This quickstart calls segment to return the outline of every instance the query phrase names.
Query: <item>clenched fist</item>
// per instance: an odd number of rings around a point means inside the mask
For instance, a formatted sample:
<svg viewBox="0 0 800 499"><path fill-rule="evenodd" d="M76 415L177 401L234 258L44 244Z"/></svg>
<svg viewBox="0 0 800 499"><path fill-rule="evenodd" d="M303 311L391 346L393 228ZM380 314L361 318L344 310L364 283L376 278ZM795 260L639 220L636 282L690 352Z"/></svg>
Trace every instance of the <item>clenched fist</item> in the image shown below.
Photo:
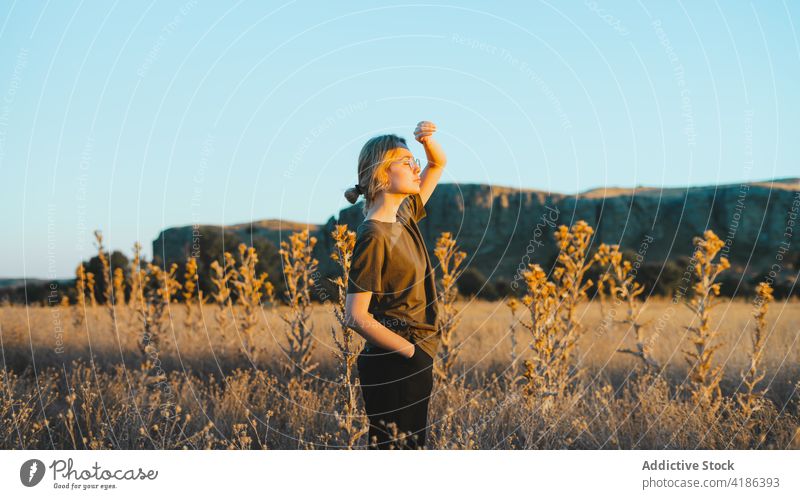
<svg viewBox="0 0 800 499"><path fill-rule="evenodd" d="M420 121L417 125L414 131L414 135L416 140L422 144L426 143L436 130L436 125L429 121Z"/></svg>

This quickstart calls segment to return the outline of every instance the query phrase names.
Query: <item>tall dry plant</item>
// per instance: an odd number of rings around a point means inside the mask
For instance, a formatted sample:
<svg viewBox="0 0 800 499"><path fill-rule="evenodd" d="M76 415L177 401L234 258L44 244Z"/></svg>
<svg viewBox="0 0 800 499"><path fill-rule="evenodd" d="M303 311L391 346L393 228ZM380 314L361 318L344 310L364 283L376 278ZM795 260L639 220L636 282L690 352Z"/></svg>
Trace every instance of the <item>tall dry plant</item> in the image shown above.
<svg viewBox="0 0 800 499"><path fill-rule="evenodd" d="M441 305L440 310L440 347L437 361L433 366L434 373L439 380L446 383L451 382L454 374L453 369L462 346L462 344L455 344L454 334L461 320L460 311L456 309L455 304L458 294L456 283L463 271L459 267L468 254L457 249L455 240L450 232L443 232L437 241L434 253L439 263L442 274L439 284L438 298Z"/></svg>
<svg viewBox="0 0 800 499"><path fill-rule="evenodd" d="M347 229L347 225L336 224L331 234L335 244L331 258L342 268L342 274L334 279L329 279L337 288L338 300L334 308L334 315L339 323L342 334L342 341L338 338L336 329L332 326L331 331L333 341L337 348L333 351L338 361L339 370L338 375L338 396L343 402L342 411L334 411L339 430L343 432L345 441L348 449L353 449L364 434L369 432L369 424L366 414L358 412L359 380L354 374L356 362L363 342L358 341L359 335L352 330L346 323L345 316L346 290L348 281L352 255L356 238L356 233Z"/></svg>
<svg viewBox="0 0 800 499"><path fill-rule="evenodd" d="M508 307L512 317L509 329L509 333L511 345L510 355L511 361L509 368L505 372L505 377L511 384L515 383L518 378L517 374L518 362L520 358L519 345L519 341L517 337L517 326L521 320L517 316L517 311L521 308L522 304L517 298L512 297L505 301L505 305Z"/></svg>
<svg viewBox="0 0 800 499"><path fill-rule="evenodd" d="M715 282L720 273L730 267L728 259L722 256L717 264L713 261L725 244L712 230L705 230L703 238L696 237L694 241L697 248L693 255L695 275L698 280L693 287L694 295L687 306L696 316L698 325L685 327L691 334L690 340L694 346L694 350L684 350L690 369L689 375L692 400L702 412L711 418L715 417L722 404L722 396L720 385L722 374L722 365L712 368L713 354L723 345L714 343L719 333L717 329L711 327L711 310L718 304L716 300L720 292L720 283Z"/></svg>
<svg viewBox="0 0 800 499"><path fill-rule="evenodd" d="M641 322L639 321L644 303L636 298L644 291L644 287L635 281L634 276L631 272L633 266L631 262L624 259L618 245L608 245L604 243L599 246L594 256L595 261L606 268L598 280L598 292L607 287L613 299L624 302L626 309L626 314L624 318L614 322L633 328L636 340L636 350L624 348L617 349L617 352L632 355L642 361L646 368L651 369L656 376L662 371L658 362L653 358L652 349L654 338L644 338L644 330L650 321Z"/></svg>
<svg viewBox="0 0 800 499"><path fill-rule="evenodd" d="M95 274L91 272L86 272L86 289L89 296L89 301L91 305L92 310L95 310L97 307L97 302L95 292Z"/></svg>
<svg viewBox="0 0 800 499"><path fill-rule="evenodd" d="M95 245L97 249L98 257L101 263L102 275L99 281L102 287L104 301L110 317L112 325L116 325L116 320L114 308L114 301L112 298L113 289L112 288L112 275L109 260L104 248L102 232L98 230L94 230L95 240Z"/></svg>
<svg viewBox="0 0 800 499"><path fill-rule="evenodd" d="M129 315L126 300L125 288L126 282L124 271L121 267L116 267L113 272L113 290L114 307L113 312L115 320L114 324L116 328Z"/></svg>
<svg viewBox="0 0 800 499"><path fill-rule="evenodd" d="M184 301L185 313L184 322L184 326L191 331L194 330L196 322L194 311L197 307L198 317L197 321L202 319L202 306L204 299L202 292L199 288L199 277L197 273L198 265L195 257L187 258L184 275L184 285L181 293Z"/></svg>
<svg viewBox="0 0 800 499"><path fill-rule="evenodd" d="M558 231L554 234L559 251L556 267L553 272L554 280L559 301L557 311L564 330L568 336L570 349L574 346L574 342L582 331L583 327L577 318L577 307L586 297L586 291L593 283L591 279L586 279L585 275L593 264L593 260L588 256L588 252L594 230L585 221L579 220L570 228L564 225L559 226Z"/></svg>
<svg viewBox="0 0 800 499"><path fill-rule="evenodd" d="M755 320L755 329L752 338L749 367L746 372L741 373L742 381L747 391L737 393L735 397L746 430L745 434L751 434L755 422L752 419L753 415L765 406L765 397L768 387L761 390L756 390L756 385L763 380L766 374L761 368L761 362L763 358L767 327L766 318L770 302L774 300L773 289L767 282L760 282L756 288L755 309L753 313Z"/></svg>
<svg viewBox="0 0 800 499"><path fill-rule="evenodd" d="M315 283L312 277L316 273L318 262L312 255L317 238L309 235L308 229L289 235L290 242L281 241L279 253L282 257L283 271L287 288L285 292L289 309L287 313L281 314L281 318L287 324L288 356L289 362L284 364L284 368L287 374L301 380L307 379L305 375L317 368L318 364L311 362L314 346L313 327L309 322L311 311L311 290Z"/></svg>
<svg viewBox="0 0 800 499"><path fill-rule="evenodd" d="M529 270L524 273L527 289L523 302L529 309L531 321L520 321L532 334L530 346L533 353L532 360L525 361L526 369L524 376L529 380L525 393L531 395L559 397L569 392L580 380L586 368L577 365L575 351L578 340L584 329L577 317L577 308L586 298L586 291L592 284L591 279L586 278L586 274L595 261L587 255L594 230L584 221L580 219L570 228L562 224L554 234L559 250L552 283L538 264L529 264Z"/></svg>
<svg viewBox="0 0 800 499"><path fill-rule="evenodd" d="M124 271L121 267L114 268L113 279L114 297L114 301L115 305L125 305L126 301L126 283Z"/></svg>
<svg viewBox="0 0 800 499"><path fill-rule="evenodd" d="M266 294L267 301L272 305L274 289L272 283L267 281L268 273L264 272L257 276L256 267L258 257L256 249L242 243L238 246L239 256L239 266L232 283L237 292L237 308L236 306L238 328L243 337L242 346L243 352L253 364L257 364L259 360L259 348L255 338L259 322L259 317L262 311L262 297Z"/></svg>
<svg viewBox="0 0 800 499"><path fill-rule="evenodd" d="M522 274L528 289L521 300L530 315L530 323L521 317L519 323L531 332L531 339L529 346L532 352L532 359L524 361L525 371L523 375L527 382L524 392L527 396L538 396L545 397L558 395L562 382L558 377L559 370L557 364L563 357L564 346L561 342L561 331L556 317L557 295L555 283L549 281L545 272L538 264L529 264L529 269Z"/></svg>
<svg viewBox="0 0 800 499"><path fill-rule="evenodd" d="M143 370L148 371L156 365L161 346L160 341L164 325L164 314L168 306L173 300L174 295L180 290L180 284L175 277L178 266L176 262L172 264L169 271L165 271L158 266L147 262L147 275L143 283L143 301L142 306L139 310L139 316L142 326L142 335L139 343L139 347L143 355Z"/></svg>
<svg viewBox="0 0 800 499"><path fill-rule="evenodd" d="M77 327L83 322L84 315L86 312L86 296L87 276L82 262L76 267L76 281L75 286L76 292L77 306L74 312L73 321L73 325Z"/></svg>
<svg viewBox="0 0 800 499"><path fill-rule="evenodd" d="M233 321L231 317L233 309L232 296L232 291L233 287L230 283L236 278L237 273L234 260L232 254L226 251L223 255L223 262L221 266L216 260L211 263L211 269L213 273L211 280L217 290L211 294L217 306L215 314L215 319L219 329L219 334L220 340L219 347L221 355L224 357L226 353L227 337L227 331Z"/></svg>
<svg viewBox="0 0 800 499"><path fill-rule="evenodd" d="M135 242L133 246L133 259L129 262L130 295L128 303L129 311L129 329L137 326L138 321L141 316L141 311L145 300L143 292L146 275L146 270L142 269L141 251L142 247L140 243Z"/></svg>

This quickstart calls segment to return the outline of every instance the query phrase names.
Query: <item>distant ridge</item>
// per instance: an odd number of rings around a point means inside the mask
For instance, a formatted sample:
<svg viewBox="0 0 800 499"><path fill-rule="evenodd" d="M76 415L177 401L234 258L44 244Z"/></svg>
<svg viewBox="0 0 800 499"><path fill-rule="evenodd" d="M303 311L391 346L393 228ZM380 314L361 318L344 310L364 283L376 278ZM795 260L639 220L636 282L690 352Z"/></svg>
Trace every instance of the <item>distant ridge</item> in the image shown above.
<svg viewBox="0 0 800 499"><path fill-rule="evenodd" d="M690 257L693 251L692 237L702 234L708 227L730 242L725 251L736 271L748 273L760 272L775 263L792 208L800 199L800 178L784 178L772 180L710 186L674 187L599 188L572 195L486 184L440 184L426 205L427 216L419 223L432 259L436 240L442 232L449 231L456 237L457 245L469 255L468 266L492 280L508 281L514 278L522 261L551 262L556 256L552 227L546 227L533 252L526 250L541 228L543 215L559 212L555 225L570 225L581 218L594 227L596 240L636 251L647 237L654 239L643 259L647 263L656 264ZM224 227L246 241L261 237L277 246L293 232L308 229L318 240L315 257L320 261L320 270L327 275L335 275L339 269L329 257L334 247L330 234L336 224L347 224L352 231L363 221L361 202L341 210L324 224L309 224L276 219L269 219ZM153 243L154 254L163 255L166 261L184 260L191 248L191 226L165 229ZM797 264L800 240L800 235L781 262L787 270Z"/></svg>

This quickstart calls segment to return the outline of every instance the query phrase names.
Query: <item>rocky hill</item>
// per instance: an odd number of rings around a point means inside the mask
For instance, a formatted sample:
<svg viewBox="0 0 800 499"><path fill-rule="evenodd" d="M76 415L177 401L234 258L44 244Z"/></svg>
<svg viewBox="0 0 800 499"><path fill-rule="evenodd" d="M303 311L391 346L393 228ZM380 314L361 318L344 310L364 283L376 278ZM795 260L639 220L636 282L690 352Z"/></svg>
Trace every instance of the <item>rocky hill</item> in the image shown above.
<svg viewBox="0 0 800 499"><path fill-rule="evenodd" d="M555 258L554 229L559 225L585 219L595 230L595 241L621 245L623 249L642 252L642 261L652 265L691 256L693 249L692 238L709 228L729 244L724 250L736 272L752 274L774 271L785 276L797 272L800 235L792 239L800 213L800 179L780 179L775 181L687 188L606 188L570 195L483 184L440 184L426 205L427 217L420 222L432 260L436 262L432 252L438 237L445 231L451 232L468 258L464 265L478 271L492 281L510 282L528 262L549 263ZM338 268L329 257L334 245L330 234L336 224L342 223L354 230L363 219L360 208L363 201L340 211L321 226L276 220L268 220L226 227L226 231L235 233L244 241L262 238L277 246L294 231L309 229L318 239L316 256L323 274L334 275ZM163 256L168 261L184 260L191 252L193 226L165 229L153 243L154 254Z"/></svg>

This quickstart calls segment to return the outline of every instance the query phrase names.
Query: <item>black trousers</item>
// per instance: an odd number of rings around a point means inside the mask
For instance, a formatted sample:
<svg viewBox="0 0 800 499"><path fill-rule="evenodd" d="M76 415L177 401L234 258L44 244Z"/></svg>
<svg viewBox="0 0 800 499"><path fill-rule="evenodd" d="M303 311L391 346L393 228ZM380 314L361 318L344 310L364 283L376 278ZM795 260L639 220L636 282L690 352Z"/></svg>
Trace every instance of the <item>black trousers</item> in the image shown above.
<svg viewBox="0 0 800 499"><path fill-rule="evenodd" d="M358 373L366 411L370 422L369 433L369 448L388 449L392 448L419 449L425 445L429 402L433 386L432 358L417 345L412 358L407 358L396 352L369 345L357 357ZM397 425L397 440L392 439L392 428L387 425L391 422ZM399 442L400 432L406 432L406 443Z"/></svg>

